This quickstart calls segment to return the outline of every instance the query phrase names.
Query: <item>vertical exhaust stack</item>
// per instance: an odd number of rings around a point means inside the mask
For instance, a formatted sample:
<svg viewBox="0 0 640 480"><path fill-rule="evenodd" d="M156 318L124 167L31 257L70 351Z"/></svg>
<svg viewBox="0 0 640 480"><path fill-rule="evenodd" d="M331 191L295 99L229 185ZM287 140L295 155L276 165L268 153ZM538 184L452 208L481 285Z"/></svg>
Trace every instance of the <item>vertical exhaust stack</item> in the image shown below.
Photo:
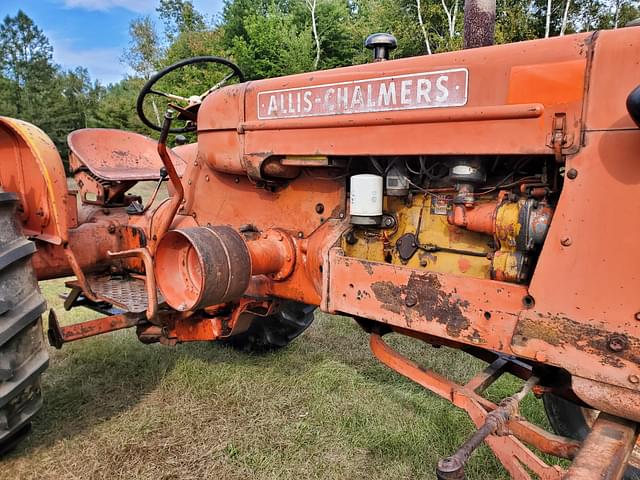
<svg viewBox="0 0 640 480"><path fill-rule="evenodd" d="M496 0L466 0L464 7L464 37L463 48L465 49L489 46L494 44L496 13Z"/></svg>

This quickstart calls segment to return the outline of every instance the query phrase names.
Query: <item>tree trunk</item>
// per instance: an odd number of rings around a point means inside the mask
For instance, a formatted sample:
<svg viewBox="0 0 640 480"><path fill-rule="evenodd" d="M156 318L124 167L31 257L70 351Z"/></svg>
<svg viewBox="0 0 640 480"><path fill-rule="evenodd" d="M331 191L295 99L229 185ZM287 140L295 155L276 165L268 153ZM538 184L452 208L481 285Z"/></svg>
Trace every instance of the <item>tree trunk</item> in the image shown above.
<svg viewBox="0 0 640 480"><path fill-rule="evenodd" d="M552 0L548 0L547 3L546 19L545 34L545 38L549 38L550 34L550 22L551 18Z"/></svg>
<svg viewBox="0 0 640 480"><path fill-rule="evenodd" d="M448 7L445 0L441 0L442 5L444 10L447 17L448 25L448 30L449 38L453 38L455 34L455 26L458 8L458 0L454 0L454 4L452 8Z"/></svg>
<svg viewBox="0 0 640 480"><path fill-rule="evenodd" d="M429 55L433 52L431 50L427 32L422 18L421 9L421 0L416 0L417 11L418 15L418 19L423 35L427 52Z"/></svg>
<svg viewBox="0 0 640 480"><path fill-rule="evenodd" d="M314 68L317 69L319 64L320 56L320 41L317 29L317 23L316 12L317 0L306 0L306 2L311 14L312 26L312 31L316 47L316 54L314 62Z"/></svg>
<svg viewBox="0 0 640 480"><path fill-rule="evenodd" d="M561 25L560 36L562 36L565 34L568 18L568 14L570 6L570 0L566 0L566 2Z"/></svg>
<svg viewBox="0 0 640 480"><path fill-rule="evenodd" d="M474 48L492 45L494 44L496 9L496 4L495 0L465 0L464 11L464 48Z"/></svg>
<svg viewBox="0 0 640 480"><path fill-rule="evenodd" d="M623 0L616 0L614 4L614 24L613 29L617 29L619 25L620 15L621 8L623 3Z"/></svg>

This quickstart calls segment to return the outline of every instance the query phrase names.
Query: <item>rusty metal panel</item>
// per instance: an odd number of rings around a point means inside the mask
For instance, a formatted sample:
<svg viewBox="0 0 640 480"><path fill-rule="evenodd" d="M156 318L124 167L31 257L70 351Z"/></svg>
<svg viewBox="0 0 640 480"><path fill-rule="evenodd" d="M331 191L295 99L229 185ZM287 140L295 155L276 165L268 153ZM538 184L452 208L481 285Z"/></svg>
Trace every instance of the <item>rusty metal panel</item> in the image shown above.
<svg viewBox="0 0 640 480"><path fill-rule="evenodd" d="M636 154L640 149L640 135L637 131L591 132L587 134L587 147L575 156L568 158L566 168L575 170L575 177L566 179L549 232L530 285L530 293L535 300L536 310L544 315L545 319L539 319L532 311L522 315L519 327L525 338L515 342L513 348L519 353L538 351L554 363L588 369L590 374L584 376L608 381L640 393L640 386L627 379L632 374L639 374L640 362L640 307L637 293L640 289L640 277L636 271L640 261L640 251L637 244L637 224L630 213L640 211L640 196L637 191L640 178ZM622 338L620 348L608 344L614 337ZM584 355L594 355L590 365Z"/></svg>
<svg viewBox="0 0 640 480"><path fill-rule="evenodd" d="M522 307L522 300L527 294L526 288L518 285L468 277L442 274L341 256L339 249L333 249L329 260L330 270L328 297L328 308L333 311L369 318L400 327L447 338L459 342L510 353L509 340L515 327L518 312Z"/></svg>
<svg viewBox="0 0 640 480"><path fill-rule="evenodd" d="M618 349L618 342L611 343L613 333L604 322L597 328L554 314L528 294L526 287L502 282L414 270L409 268L345 257L339 249L333 249L329 260L330 276L325 296L328 310L372 319L395 326L440 337L460 343L473 345L561 367L575 375L624 387L617 390L617 397L633 411L629 414L638 415L640 366L636 358L638 343L636 337L628 337L623 349Z"/></svg>
<svg viewBox="0 0 640 480"><path fill-rule="evenodd" d="M601 413L596 421L590 433L564 478L566 480L618 480L622 478L638 435L638 425L632 422Z"/></svg>

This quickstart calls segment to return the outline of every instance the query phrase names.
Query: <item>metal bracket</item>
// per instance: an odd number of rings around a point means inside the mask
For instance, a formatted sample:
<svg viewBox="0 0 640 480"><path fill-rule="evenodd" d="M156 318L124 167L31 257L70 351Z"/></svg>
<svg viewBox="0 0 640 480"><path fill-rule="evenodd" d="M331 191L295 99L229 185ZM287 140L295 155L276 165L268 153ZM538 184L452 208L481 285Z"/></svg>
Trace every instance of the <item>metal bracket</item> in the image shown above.
<svg viewBox="0 0 640 480"><path fill-rule="evenodd" d="M567 122L566 113L556 113L553 120L553 125L551 134L547 135L547 141L546 145L553 150L555 159L558 163L562 163L564 160L564 155L570 153L575 153L576 149L572 148L574 140L574 134L567 134Z"/></svg>

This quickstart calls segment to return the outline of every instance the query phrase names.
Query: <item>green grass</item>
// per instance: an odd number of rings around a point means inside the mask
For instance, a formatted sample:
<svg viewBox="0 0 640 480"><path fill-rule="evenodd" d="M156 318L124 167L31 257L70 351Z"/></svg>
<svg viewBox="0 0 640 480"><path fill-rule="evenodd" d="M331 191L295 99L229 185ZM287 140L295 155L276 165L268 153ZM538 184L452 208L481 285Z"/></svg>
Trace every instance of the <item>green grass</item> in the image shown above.
<svg viewBox="0 0 640 480"><path fill-rule="evenodd" d="M32 436L2 463L2 478L28 478L271 479L432 479L437 458L453 452L473 430L465 413L378 363L369 352L366 334L350 319L318 314L313 326L287 349L262 356L242 354L214 343L186 344L173 347L139 344L133 331L122 331L66 345L61 351L51 349L51 366L43 378L44 406L36 418ZM455 351L430 347L397 335L390 340L392 345L422 364L462 382L482 367L481 363ZM473 457L467 469L469 479L505 479L509 477L484 445ZM50 306L55 307L64 324L89 319L93 314L81 309L64 313L58 294L64 291L62 280L41 284ZM507 376L490 389L490 398L498 399L517 391L520 382ZM528 396L522 410L535 422L545 423L539 400Z"/></svg>

